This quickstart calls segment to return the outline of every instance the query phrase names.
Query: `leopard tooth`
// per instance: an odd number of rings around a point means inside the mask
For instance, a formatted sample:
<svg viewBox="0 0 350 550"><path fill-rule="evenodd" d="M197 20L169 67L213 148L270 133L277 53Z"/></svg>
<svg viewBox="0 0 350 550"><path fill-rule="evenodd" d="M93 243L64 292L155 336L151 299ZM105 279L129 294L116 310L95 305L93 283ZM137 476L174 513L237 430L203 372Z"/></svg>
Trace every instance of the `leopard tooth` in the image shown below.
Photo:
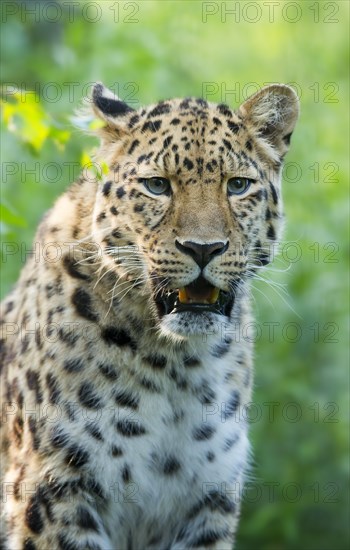
<svg viewBox="0 0 350 550"><path fill-rule="evenodd" d="M178 292L178 298L180 303L188 303L189 301L185 288L186 287L181 287Z"/></svg>
<svg viewBox="0 0 350 550"><path fill-rule="evenodd" d="M211 304L215 303L218 299L220 291L220 289L216 288L214 288L211 292L208 301Z"/></svg>

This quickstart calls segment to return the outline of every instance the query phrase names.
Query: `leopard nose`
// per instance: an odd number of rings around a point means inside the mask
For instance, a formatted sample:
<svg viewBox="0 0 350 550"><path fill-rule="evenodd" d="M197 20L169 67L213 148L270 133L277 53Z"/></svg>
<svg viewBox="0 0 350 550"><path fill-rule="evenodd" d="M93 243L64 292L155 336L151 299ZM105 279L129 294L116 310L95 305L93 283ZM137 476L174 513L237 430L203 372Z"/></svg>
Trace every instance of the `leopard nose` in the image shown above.
<svg viewBox="0 0 350 550"><path fill-rule="evenodd" d="M209 262L216 256L223 254L227 250L228 246L228 240L226 243L221 241L217 242L203 244L191 241L185 241L181 243L177 240L175 240L175 244L178 249L185 254L191 256L200 268L204 269Z"/></svg>

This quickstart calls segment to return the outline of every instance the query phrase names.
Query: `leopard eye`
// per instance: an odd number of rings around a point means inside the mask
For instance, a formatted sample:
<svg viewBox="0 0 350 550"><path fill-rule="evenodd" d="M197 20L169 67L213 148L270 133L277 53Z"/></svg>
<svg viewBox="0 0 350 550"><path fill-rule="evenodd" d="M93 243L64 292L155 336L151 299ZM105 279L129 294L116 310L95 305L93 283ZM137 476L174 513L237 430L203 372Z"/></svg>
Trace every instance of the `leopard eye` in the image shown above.
<svg viewBox="0 0 350 550"><path fill-rule="evenodd" d="M165 178L159 177L152 177L150 178L143 178L142 181L147 190L156 195L167 194L169 194L171 189L169 180Z"/></svg>
<svg viewBox="0 0 350 550"><path fill-rule="evenodd" d="M247 178L241 177L243 178L236 177L234 178L230 178L227 183L227 189L228 195L240 195L244 193L250 186L251 184L254 180Z"/></svg>

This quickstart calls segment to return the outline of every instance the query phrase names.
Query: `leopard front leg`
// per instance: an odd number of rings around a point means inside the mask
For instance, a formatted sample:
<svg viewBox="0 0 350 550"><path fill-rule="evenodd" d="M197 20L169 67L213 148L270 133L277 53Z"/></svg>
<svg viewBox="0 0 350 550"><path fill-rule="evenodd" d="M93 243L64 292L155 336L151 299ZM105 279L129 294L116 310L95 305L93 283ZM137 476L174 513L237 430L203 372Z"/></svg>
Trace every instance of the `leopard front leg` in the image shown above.
<svg viewBox="0 0 350 550"><path fill-rule="evenodd" d="M232 499L226 494L216 490L207 493L195 507L191 510L186 519L184 524L177 535L176 540L170 550L198 549L200 548L222 550L231 550L233 547L235 533L239 515L239 502Z"/></svg>
<svg viewBox="0 0 350 550"><path fill-rule="evenodd" d="M103 512L107 505L102 489L91 477L82 475L71 477L64 475L56 476L43 472L33 484L30 469L26 468L27 475L23 476L23 471L16 472L19 477L13 482L6 481L6 493L4 505L4 512L6 524L7 538L5 546L6 550L46 550L50 549L65 550L111 550L113 546L103 520Z"/></svg>

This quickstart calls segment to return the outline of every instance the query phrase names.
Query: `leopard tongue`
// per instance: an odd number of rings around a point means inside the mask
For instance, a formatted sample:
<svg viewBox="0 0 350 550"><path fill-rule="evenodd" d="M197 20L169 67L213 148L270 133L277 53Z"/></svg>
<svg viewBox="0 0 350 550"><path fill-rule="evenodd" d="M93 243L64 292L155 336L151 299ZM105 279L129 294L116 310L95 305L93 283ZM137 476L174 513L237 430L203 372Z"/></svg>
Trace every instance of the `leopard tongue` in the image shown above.
<svg viewBox="0 0 350 550"><path fill-rule="evenodd" d="M181 287L178 292L178 298L180 303L194 303L213 304L218 300L220 290L216 287L212 287L204 290L205 289L195 289L190 285L186 287Z"/></svg>

